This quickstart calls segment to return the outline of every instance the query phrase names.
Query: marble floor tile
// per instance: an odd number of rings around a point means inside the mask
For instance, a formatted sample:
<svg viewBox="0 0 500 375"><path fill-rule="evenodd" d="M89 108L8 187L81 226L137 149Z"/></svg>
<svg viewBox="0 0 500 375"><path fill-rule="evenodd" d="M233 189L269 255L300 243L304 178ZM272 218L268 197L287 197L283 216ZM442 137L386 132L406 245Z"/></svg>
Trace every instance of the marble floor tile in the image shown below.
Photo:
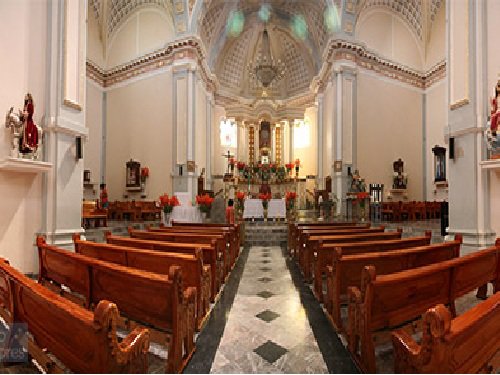
<svg viewBox="0 0 500 375"><path fill-rule="evenodd" d="M227 323L211 368L211 373L327 373L328 370L308 321L306 313L297 289L294 284L284 256L280 247L255 247L250 249L234 302L227 319Z"/></svg>

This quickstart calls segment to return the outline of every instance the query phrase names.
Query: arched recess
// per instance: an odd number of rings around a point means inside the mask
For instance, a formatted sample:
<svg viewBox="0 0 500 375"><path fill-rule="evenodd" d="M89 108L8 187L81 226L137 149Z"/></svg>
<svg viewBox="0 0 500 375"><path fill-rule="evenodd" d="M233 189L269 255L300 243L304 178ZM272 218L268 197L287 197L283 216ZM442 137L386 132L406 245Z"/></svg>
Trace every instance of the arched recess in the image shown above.
<svg viewBox="0 0 500 375"><path fill-rule="evenodd" d="M423 70L424 66L424 53L423 44L419 36L413 28L399 14L383 7L373 6L366 9L362 9L357 20L355 32L355 39L363 43L371 50L375 51L384 57L417 70Z"/></svg>
<svg viewBox="0 0 500 375"><path fill-rule="evenodd" d="M176 36L171 9L169 9L152 4L148 4L137 8L118 24L109 36L106 52L106 66L108 69L132 60L161 48L171 41L175 40Z"/></svg>

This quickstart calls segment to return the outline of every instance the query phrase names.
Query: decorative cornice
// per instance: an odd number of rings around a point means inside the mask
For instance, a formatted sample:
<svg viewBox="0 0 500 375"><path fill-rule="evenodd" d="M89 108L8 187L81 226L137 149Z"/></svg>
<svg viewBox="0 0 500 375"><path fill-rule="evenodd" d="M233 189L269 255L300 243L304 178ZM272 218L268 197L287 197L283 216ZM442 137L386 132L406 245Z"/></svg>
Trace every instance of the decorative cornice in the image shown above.
<svg viewBox="0 0 500 375"><path fill-rule="evenodd" d="M323 55L323 59L324 63L318 74L313 80L310 87L313 92L320 92L326 87L327 81L332 69L334 62L342 60L353 62L357 67L369 70L386 77L392 79L423 89L428 88L438 81L444 78L446 74L446 61L440 62L427 71L423 72L395 62L380 56L376 53L369 50L363 45L343 40L331 40Z"/></svg>
<svg viewBox="0 0 500 375"><path fill-rule="evenodd" d="M91 61L87 59L87 76L103 87L109 87L151 72L169 65L176 61L183 60L195 60L199 68L198 71L201 78L206 84L208 91L215 92L218 86L217 78L211 72L206 62L206 54L200 40L196 37L192 36L181 40L178 40L161 49L131 61L108 70L104 70Z"/></svg>

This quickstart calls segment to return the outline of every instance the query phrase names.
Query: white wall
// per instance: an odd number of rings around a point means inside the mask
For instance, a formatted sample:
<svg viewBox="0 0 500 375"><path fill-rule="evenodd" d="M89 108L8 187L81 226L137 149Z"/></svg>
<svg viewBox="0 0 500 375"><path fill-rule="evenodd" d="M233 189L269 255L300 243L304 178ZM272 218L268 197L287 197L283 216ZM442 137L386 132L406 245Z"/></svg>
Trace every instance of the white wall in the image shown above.
<svg viewBox="0 0 500 375"><path fill-rule="evenodd" d="M309 120L310 128L310 142L309 147L303 148L294 148L294 159L300 159L301 168L299 174L302 178L307 175L315 175L318 173L317 156L317 147L318 143L317 134L318 130L317 123L317 107L310 107L305 110L304 118Z"/></svg>
<svg viewBox="0 0 500 375"><path fill-rule="evenodd" d="M89 132L87 141L84 145L84 169L91 171L91 182L95 184L95 193L90 189L84 189L84 197L87 199L95 199L99 198L99 184L101 183L102 163L102 156L103 144L102 140L103 134L103 90L95 83L91 80L87 79L87 93L86 103L87 107L86 120L86 126Z"/></svg>
<svg viewBox="0 0 500 375"><path fill-rule="evenodd" d="M174 141L172 131L172 72L168 70L159 74L134 82L122 87L111 89L107 94L107 113L106 180L110 200L122 200L125 192L125 182L126 164L131 158L141 163L141 167L150 167L150 176L146 183L146 200L156 200L164 192L172 193L172 145ZM130 194L130 198L139 199L140 194Z"/></svg>
<svg viewBox="0 0 500 375"><path fill-rule="evenodd" d="M426 127L425 125L426 137L426 201L441 200L447 200L448 196L447 189L437 188L434 183L435 170L434 161L434 155L431 149L437 145L447 148L447 144L444 137L444 129L447 125L447 112L445 96L446 94L446 84L444 80L431 87L427 92L425 98L425 104L426 108L425 115ZM448 152L446 155L446 171L448 177L450 164Z"/></svg>
<svg viewBox="0 0 500 375"><path fill-rule="evenodd" d="M377 52L381 55L389 59L419 70L423 69L424 63L424 57L421 45L418 41L416 35L412 32L407 24L398 16L385 10L377 9L370 9L362 11L356 24L355 39L366 44L369 49Z"/></svg>
<svg viewBox="0 0 500 375"><path fill-rule="evenodd" d="M34 120L37 125L43 125L46 102L46 73L47 1L16 0L16 1L0 1L0 12L2 20L0 24L0 49L2 56L1 60L0 79L3 88L0 92L0 112L5 114L12 105L16 110L22 108L25 94L29 91L33 96L35 104ZM35 233L41 230L42 222L42 175L0 171L0 204L2 211L0 218L0 256L10 260L11 264L23 272L37 273L38 263L34 243ZM10 151L10 133L2 126L0 133L0 161L8 156Z"/></svg>
<svg viewBox="0 0 500 375"><path fill-rule="evenodd" d="M175 38L175 32L172 18L164 12L155 9L148 8L139 10L125 20L112 35L109 42L106 59L106 68L111 68L129 61L144 55L162 47Z"/></svg>
<svg viewBox="0 0 500 375"><path fill-rule="evenodd" d="M371 183L384 183L384 193L387 194L392 187L393 162L400 157L404 162L404 169L408 176L408 195L410 200L423 200L422 113L422 94L412 87L407 87L391 81L381 79L361 70L358 74L357 121L357 146L358 168L367 185Z"/></svg>
<svg viewBox="0 0 500 375"><path fill-rule="evenodd" d="M445 2L443 1L436 15L433 23L431 28L430 35L428 42L426 45L426 54L425 69L429 69L438 63L444 60L446 56L446 22L445 17L446 11L445 6Z"/></svg>

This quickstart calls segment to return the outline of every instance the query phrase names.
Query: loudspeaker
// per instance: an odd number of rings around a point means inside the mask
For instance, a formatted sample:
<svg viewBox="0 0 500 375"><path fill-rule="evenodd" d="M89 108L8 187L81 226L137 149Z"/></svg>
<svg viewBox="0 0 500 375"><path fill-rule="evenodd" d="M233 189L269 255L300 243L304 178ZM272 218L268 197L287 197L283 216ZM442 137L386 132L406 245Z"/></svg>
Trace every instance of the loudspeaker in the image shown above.
<svg viewBox="0 0 500 375"><path fill-rule="evenodd" d="M449 140L449 157L450 159L454 159L455 155L454 156L455 152L454 138L452 137L450 137Z"/></svg>
<svg viewBox="0 0 500 375"><path fill-rule="evenodd" d="M76 159L82 159L83 157L83 150L82 139L79 135L77 138L76 136Z"/></svg>

